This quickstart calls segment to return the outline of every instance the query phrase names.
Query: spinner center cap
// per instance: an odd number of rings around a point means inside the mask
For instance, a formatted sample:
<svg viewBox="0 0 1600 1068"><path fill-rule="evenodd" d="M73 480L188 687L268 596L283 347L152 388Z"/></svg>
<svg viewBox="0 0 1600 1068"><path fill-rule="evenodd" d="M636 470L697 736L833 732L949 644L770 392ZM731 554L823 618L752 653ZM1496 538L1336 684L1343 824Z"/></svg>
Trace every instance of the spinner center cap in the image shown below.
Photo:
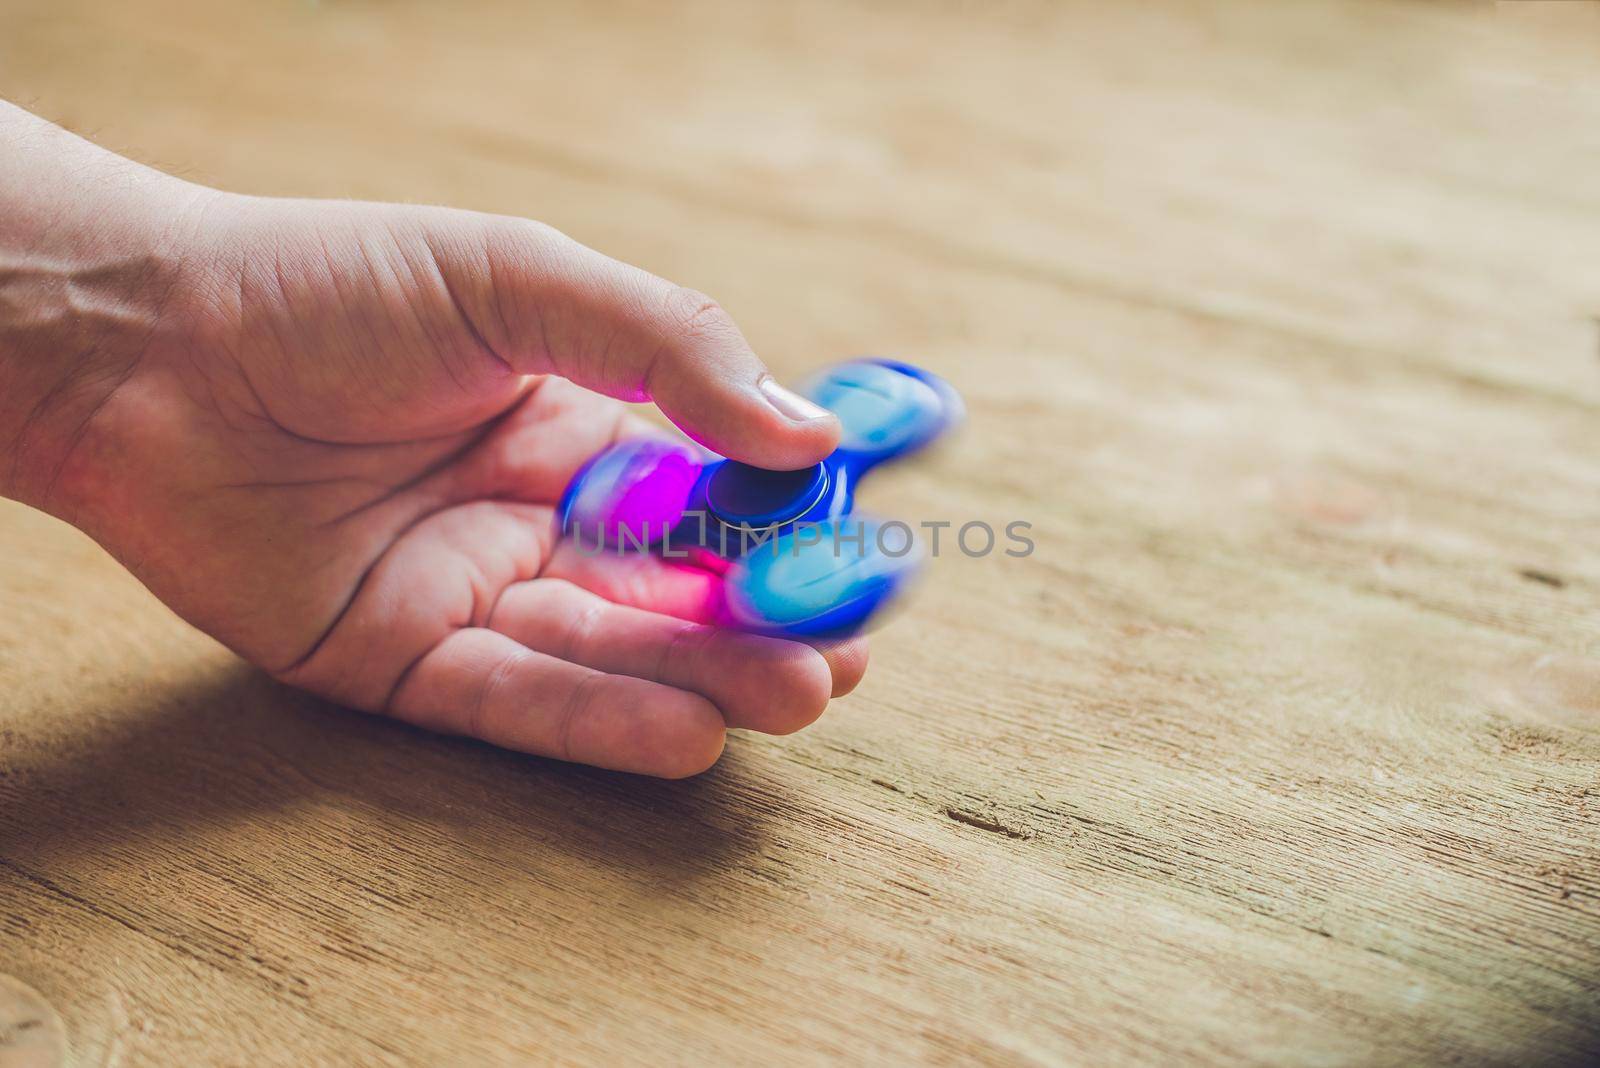
<svg viewBox="0 0 1600 1068"><path fill-rule="evenodd" d="M728 525L758 529L771 527L797 519L820 500L828 485L828 475L822 462L798 471L774 471L757 468L734 461L726 461L711 474L706 490L707 502L716 516Z"/></svg>

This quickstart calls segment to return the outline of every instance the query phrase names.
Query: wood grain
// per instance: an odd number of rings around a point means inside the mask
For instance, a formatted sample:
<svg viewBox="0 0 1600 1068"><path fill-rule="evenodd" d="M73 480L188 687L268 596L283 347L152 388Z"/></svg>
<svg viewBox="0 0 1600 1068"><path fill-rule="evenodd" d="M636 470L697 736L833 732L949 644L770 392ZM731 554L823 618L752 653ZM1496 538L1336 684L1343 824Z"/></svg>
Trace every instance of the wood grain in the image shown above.
<svg viewBox="0 0 1600 1068"><path fill-rule="evenodd" d="M36 989L63 1018L75 1063L124 1065L918 1061L930 1063L1576 1064L1600 1055L1600 82L1597 4L884 4L302 4L0 0L0 93L134 157L245 192L426 200L535 216L609 252L716 295L785 374L861 350L904 354L949 375L973 413L961 442L870 487L872 508L912 519L1033 523L1031 558L943 556L917 609L880 636L867 683L807 733L738 739L711 774L669 785L524 758L333 709L268 682L174 619L81 536L18 506L0 509L0 970Z"/></svg>

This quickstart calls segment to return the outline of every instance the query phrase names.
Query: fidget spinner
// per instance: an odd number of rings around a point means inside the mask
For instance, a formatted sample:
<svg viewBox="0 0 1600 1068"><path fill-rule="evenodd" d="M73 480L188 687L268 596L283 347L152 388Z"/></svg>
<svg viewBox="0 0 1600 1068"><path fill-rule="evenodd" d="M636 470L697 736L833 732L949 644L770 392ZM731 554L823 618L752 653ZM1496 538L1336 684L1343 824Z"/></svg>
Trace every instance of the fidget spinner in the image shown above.
<svg viewBox="0 0 1600 1068"><path fill-rule="evenodd" d="M906 588L921 568L923 556L907 523L882 523L852 512L855 484L869 469L927 446L961 419L963 405L952 387L940 377L902 362L861 358L826 369L803 385L800 392L837 415L843 427L839 448L823 461L799 471L771 471L708 455L686 444L651 437L619 442L598 453L577 472L563 494L558 512L563 535L578 539L580 551L650 551L724 576L724 623L750 631L806 638L840 637L859 631Z"/></svg>

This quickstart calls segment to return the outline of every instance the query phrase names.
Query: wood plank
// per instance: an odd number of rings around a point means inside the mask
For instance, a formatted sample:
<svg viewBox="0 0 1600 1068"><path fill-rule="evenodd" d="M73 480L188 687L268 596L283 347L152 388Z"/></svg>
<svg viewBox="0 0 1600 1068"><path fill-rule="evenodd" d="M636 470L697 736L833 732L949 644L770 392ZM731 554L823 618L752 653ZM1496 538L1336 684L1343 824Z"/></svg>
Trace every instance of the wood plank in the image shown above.
<svg viewBox="0 0 1600 1068"><path fill-rule="evenodd" d="M173 618L79 535L17 507L0 508L0 966L53 1004L84 1063L374 1063L909 1059L933 1062L1572 1063L1600 1052L1600 343L1599 80L1589 5L1074 4L694 5L361 5L39 4L0 1L0 94L170 170L249 192L429 200L540 217L607 251L718 295L780 371L867 349L905 354L950 374L973 412L959 443L868 488L875 510L916 518L1032 522L1038 552L1023 561L945 553L917 608L878 637L868 682L813 729L789 738L740 737L706 777L668 785L531 760L336 710L267 682Z"/></svg>

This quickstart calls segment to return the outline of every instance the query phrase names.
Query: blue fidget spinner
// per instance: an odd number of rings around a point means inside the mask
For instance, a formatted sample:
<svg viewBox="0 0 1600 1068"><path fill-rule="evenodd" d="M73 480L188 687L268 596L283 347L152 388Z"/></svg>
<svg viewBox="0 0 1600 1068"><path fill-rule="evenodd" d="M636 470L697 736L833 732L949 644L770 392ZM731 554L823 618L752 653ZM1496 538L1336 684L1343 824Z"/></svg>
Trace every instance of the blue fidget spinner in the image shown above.
<svg viewBox="0 0 1600 1068"><path fill-rule="evenodd" d="M575 474L559 505L561 532L578 539L580 551L649 549L724 574L727 623L751 631L811 638L838 637L859 631L908 584L921 568L922 555L906 523L883 524L852 514L855 483L868 469L926 446L959 421L963 410L958 394L942 378L907 364L883 359L859 359L830 367L807 382L800 392L837 415L844 427L838 450L819 463L800 471L771 471L724 459L709 460L686 444L651 437L620 442L598 453Z"/></svg>

